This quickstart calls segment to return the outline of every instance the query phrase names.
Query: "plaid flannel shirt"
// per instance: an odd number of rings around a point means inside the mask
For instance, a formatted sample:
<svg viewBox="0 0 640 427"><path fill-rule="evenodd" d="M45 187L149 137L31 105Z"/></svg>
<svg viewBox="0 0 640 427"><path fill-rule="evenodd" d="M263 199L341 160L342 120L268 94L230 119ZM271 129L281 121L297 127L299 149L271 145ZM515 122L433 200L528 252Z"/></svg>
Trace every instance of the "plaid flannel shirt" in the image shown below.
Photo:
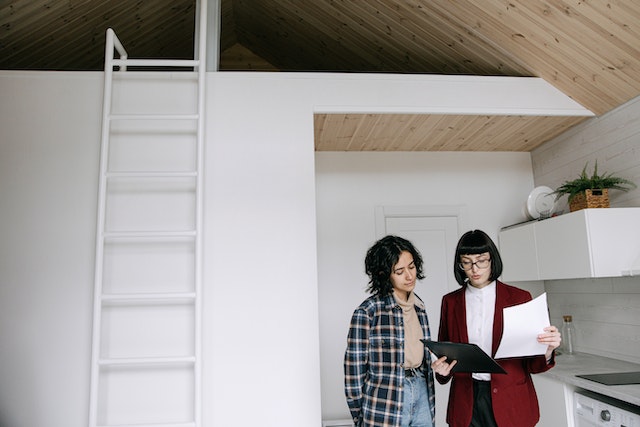
<svg viewBox="0 0 640 427"><path fill-rule="evenodd" d="M345 385L345 394L355 427L382 426L400 426L403 396L404 364L404 321L402 309L396 302L392 294L383 297L372 296L365 300L354 312L351 320L344 361ZM428 351L425 346L424 363L423 369L427 383L432 420L435 426L435 395L434 382ZM416 296L415 308L426 339L430 339L430 333L427 314L423 302Z"/></svg>

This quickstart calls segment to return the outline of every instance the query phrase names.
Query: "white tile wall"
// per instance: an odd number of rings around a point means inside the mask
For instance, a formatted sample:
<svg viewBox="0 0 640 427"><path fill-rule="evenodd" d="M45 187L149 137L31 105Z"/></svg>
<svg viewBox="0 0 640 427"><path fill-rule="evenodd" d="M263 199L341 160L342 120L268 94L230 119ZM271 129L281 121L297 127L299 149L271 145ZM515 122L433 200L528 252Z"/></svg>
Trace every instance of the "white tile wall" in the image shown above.
<svg viewBox="0 0 640 427"><path fill-rule="evenodd" d="M576 333L575 349L578 351L640 363L640 277L558 280L545 282L552 324L562 325L562 315L572 315Z"/></svg>
<svg viewBox="0 0 640 427"><path fill-rule="evenodd" d="M561 280L545 281L552 323L561 326L563 314L572 314L577 333L576 350L580 351L640 363L640 277ZM555 189L566 180L576 178L588 160L588 172L592 171L593 164L597 159L599 172L608 172L630 179L640 186L640 97L603 116L591 119L531 152L535 186L546 185ZM640 206L640 188L626 193L617 191L610 192L611 207ZM566 197L559 202L559 208L567 212Z"/></svg>

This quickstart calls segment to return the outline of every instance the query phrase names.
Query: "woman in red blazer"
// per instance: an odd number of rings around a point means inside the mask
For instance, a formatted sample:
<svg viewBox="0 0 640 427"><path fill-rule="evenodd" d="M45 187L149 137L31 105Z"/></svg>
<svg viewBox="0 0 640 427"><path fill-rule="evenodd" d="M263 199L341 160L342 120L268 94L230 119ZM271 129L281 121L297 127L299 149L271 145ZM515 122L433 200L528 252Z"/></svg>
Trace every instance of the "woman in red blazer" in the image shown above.
<svg viewBox="0 0 640 427"><path fill-rule="evenodd" d="M560 334L555 326L549 326L537 337L538 342L548 345L546 355L498 360L508 374L460 373L450 373L456 361L447 364L446 356L433 362L432 366L440 383L444 384L451 381L446 423L453 427L532 427L539 421L539 408L531 374L543 372L554 366L554 349L560 345ZM487 234L479 230L473 230L464 234L458 242L454 262L454 275L462 288L444 296L442 302L439 341L446 341L476 344L488 354L495 355L503 330L503 308L523 303L531 300L530 292L497 281L502 272L502 260L494 243Z"/></svg>

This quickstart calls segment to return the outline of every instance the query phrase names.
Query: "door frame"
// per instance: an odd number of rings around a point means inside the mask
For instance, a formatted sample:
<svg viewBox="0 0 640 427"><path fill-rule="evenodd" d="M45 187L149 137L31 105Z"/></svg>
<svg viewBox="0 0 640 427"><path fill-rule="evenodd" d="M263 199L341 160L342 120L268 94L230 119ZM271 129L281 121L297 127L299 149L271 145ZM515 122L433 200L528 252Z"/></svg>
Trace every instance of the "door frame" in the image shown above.
<svg viewBox="0 0 640 427"><path fill-rule="evenodd" d="M426 205L409 205L405 206L379 206L375 207L375 226L376 238L382 238L386 233L386 218L417 217L456 217L459 231L466 230L466 225L467 207L464 205L444 205L440 206Z"/></svg>

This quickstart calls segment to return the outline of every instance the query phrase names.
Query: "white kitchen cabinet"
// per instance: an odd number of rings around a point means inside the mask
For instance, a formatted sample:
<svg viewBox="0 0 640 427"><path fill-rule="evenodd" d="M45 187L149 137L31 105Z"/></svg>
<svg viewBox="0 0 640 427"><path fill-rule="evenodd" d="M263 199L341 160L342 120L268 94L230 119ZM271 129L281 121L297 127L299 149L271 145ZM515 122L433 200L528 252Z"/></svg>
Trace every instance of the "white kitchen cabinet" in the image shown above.
<svg viewBox="0 0 640 427"><path fill-rule="evenodd" d="M504 280L517 281L539 280L538 263L536 244L535 229L532 223L529 225L517 226L501 232L499 235L499 241L503 263L503 272L502 276Z"/></svg>
<svg viewBox="0 0 640 427"><path fill-rule="evenodd" d="M607 208L605 209L586 209L540 221L532 222L501 231L499 237L501 253L504 265L502 279L507 281L546 280L581 278L614 277L629 275L640 275L640 267L638 263L640 252L640 208Z"/></svg>

